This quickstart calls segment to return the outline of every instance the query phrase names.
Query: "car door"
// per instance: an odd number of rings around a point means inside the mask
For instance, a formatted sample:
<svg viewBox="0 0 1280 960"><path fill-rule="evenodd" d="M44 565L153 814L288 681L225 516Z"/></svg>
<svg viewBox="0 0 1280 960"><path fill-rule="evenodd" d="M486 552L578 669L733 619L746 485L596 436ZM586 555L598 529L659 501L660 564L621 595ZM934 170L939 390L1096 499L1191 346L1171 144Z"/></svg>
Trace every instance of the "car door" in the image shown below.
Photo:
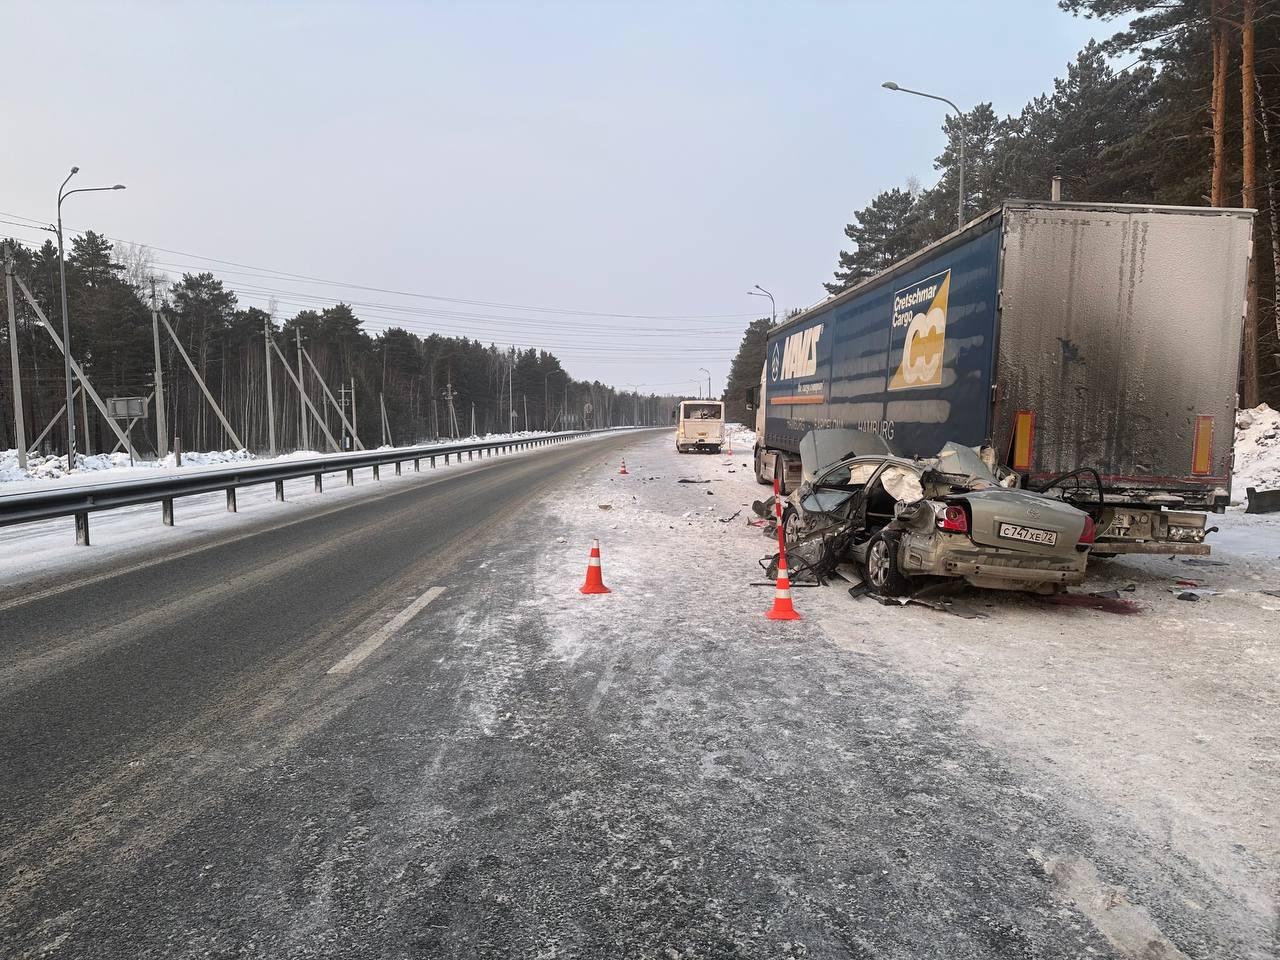
<svg viewBox="0 0 1280 960"><path fill-rule="evenodd" d="M801 497L801 507L809 522L820 519L835 522L847 520L858 508L866 482L882 467L883 460L879 458L856 458L838 463L822 471Z"/></svg>

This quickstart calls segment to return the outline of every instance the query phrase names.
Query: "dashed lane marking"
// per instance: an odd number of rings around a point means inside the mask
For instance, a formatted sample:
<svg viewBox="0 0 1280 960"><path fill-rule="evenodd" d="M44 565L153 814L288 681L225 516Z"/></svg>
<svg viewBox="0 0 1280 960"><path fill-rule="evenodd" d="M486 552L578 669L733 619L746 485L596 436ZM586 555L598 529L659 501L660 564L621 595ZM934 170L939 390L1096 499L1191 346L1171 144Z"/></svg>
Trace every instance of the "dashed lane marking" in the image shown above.
<svg viewBox="0 0 1280 960"><path fill-rule="evenodd" d="M391 620L367 638L328 670L328 674L344 674L350 672L418 614L444 591L445 587L432 587Z"/></svg>

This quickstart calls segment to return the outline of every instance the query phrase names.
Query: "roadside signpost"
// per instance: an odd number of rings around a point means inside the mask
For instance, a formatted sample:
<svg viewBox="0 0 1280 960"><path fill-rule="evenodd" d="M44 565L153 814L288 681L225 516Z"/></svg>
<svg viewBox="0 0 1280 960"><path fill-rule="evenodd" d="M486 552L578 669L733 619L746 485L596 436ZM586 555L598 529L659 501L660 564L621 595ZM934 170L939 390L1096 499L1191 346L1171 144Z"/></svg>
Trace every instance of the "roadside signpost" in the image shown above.
<svg viewBox="0 0 1280 960"><path fill-rule="evenodd" d="M147 397L109 397L106 401L108 417L114 421L123 420L127 421L125 428L126 444L130 459L130 465L134 466L134 450L131 438L131 432L134 425L138 420L148 418Z"/></svg>

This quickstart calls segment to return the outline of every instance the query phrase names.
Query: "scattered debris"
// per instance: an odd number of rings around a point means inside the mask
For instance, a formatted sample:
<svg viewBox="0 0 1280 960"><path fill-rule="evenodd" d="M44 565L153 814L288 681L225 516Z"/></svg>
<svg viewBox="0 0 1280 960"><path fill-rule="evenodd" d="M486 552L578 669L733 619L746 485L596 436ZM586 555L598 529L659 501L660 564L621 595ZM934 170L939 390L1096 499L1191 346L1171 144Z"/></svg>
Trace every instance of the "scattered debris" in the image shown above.
<svg viewBox="0 0 1280 960"><path fill-rule="evenodd" d="M1136 583L1128 583L1122 587L1093 592L1088 595L1108 599L1119 599L1121 592L1131 593L1136 592Z"/></svg>
<svg viewBox="0 0 1280 960"><path fill-rule="evenodd" d="M1202 557L1187 557L1182 559L1182 563L1194 566L1226 566L1230 564L1226 561L1204 558Z"/></svg>
<svg viewBox="0 0 1280 960"><path fill-rule="evenodd" d="M708 479L701 479L679 478L676 483L685 484L708 484L712 481Z"/></svg>
<svg viewBox="0 0 1280 960"><path fill-rule="evenodd" d="M718 518L718 522L725 523L730 523L740 515L743 511L739 510L727 518Z"/></svg>
<svg viewBox="0 0 1280 960"><path fill-rule="evenodd" d="M1190 588L1175 587L1170 589L1176 596L1179 600L1197 600L1207 597L1219 595L1219 591L1213 589L1200 587Z"/></svg>
<svg viewBox="0 0 1280 960"><path fill-rule="evenodd" d="M1037 597L1041 602L1053 605L1084 608L1122 615L1131 615L1140 612L1141 608L1138 603L1132 600L1095 596L1087 594L1076 594L1064 592Z"/></svg>
<svg viewBox="0 0 1280 960"><path fill-rule="evenodd" d="M612 504L598 504L599 509L607 511L612 509Z"/></svg>

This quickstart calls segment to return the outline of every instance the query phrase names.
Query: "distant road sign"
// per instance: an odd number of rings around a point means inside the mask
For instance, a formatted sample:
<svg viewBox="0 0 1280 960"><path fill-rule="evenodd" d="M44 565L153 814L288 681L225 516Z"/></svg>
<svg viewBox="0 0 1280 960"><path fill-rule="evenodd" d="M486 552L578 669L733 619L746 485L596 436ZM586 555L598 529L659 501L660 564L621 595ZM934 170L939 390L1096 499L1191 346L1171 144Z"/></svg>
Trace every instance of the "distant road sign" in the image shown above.
<svg viewBox="0 0 1280 960"><path fill-rule="evenodd" d="M144 418L148 417L146 397L113 397L106 400L109 415L112 419L121 420L131 420L137 418Z"/></svg>

